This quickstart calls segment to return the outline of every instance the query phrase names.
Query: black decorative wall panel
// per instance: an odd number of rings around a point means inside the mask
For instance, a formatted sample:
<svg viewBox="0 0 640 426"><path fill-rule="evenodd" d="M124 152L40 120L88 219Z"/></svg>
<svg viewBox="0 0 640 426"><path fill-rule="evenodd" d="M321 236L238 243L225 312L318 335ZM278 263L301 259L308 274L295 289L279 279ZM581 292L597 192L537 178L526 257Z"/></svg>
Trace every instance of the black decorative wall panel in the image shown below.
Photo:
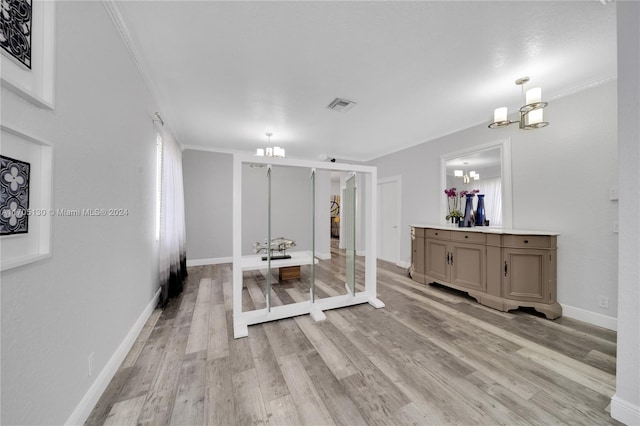
<svg viewBox="0 0 640 426"><path fill-rule="evenodd" d="M32 20L32 5L31 0L0 0L1 7L0 14L0 44L2 48L17 60L31 70L31 42Z"/></svg>
<svg viewBox="0 0 640 426"><path fill-rule="evenodd" d="M0 235L8 235L26 233L28 232L29 186L30 168L30 164L25 162L0 155Z"/></svg>

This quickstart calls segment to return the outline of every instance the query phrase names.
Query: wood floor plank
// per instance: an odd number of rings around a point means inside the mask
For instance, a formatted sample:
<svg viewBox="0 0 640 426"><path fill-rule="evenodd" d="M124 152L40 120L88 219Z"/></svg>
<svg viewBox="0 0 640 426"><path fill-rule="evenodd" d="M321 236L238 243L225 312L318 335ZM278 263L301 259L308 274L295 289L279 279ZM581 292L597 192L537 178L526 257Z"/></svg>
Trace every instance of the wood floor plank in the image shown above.
<svg viewBox="0 0 640 426"><path fill-rule="evenodd" d="M270 401L266 403L266 409L269 420L269 425L278 426L299 426L303 423L298 414L295 404L291 395L289 394Z"/></svg>
<svg viewBox="0 0 640 426"><path fill-rule="evenodd" d="M206 358L206 350L188 355L182 363L175 401L170 422L171 424L180 425L193 424L195 425L204 424L204 406L205 390L206 368L207 363Z"/></svg>
<svg viewBox="0 0 640 426"><path fill-rule="evenodd" d="M200 352L207 349L209 333L209 315L210 311L209 302L209 298L212 280L209 278L201 278L199 288L192 319L186 350L186 354Z"/></svg>
<svg viewBox="0 0 640 426"><path fill-rule="evenodd" d="M571 361L571 368L567 368L567 364L561 361L567 361L567 358L558 359L559 357L554 354L543 354L539 352L533 351L527 348L523 348L517 352L529 360L539 364L584 386L607 397L612 397L615 393L615 377L594 368L588 368L583 364L577 364Z"/></svg>
<svg viewBox="0 0 640 426"><path fill-rule="evenodd" d="M225 304L216 304L209 307L210 310L209 315L207 357L210 360L225 357L229 355L229 338L226 320Z"/></svg>
<svg viewBox="0 0 640 426"><path fill-rule="evenodd" d="M228 357L211 359L207 361L205 398L204 403L204 424L212 426L226 426L235 424L235 400L233 390L232 374Z"/></svg>
<svg viewBox="0 0 640 426"><path fill-rule="evenodd" d="M407 396L377 368L373 369L360 371L356 374L345 378L340 381L354 400L357 405L361 408L361 412L368 424L377 424L382 425L386 424L389 416L390 416L401 407L411 402Z"/></svg>
<svg viewBox="0 0 640 426"><path fill-rule="evenodd" d="M234 417L237 424L244 425L261 425L267 423L266 411L260 390L256 384L258 380L255 369L249 369L232 375L233 387L233 396L235 403L235 408Z"/></svg>
<svg viewBox="0 0 640 426"><path fill-rule="evenodd" d="M265 403L290 394L282 374L280 370L278 361L269 343L269 341L263 327L259 326L253 328L251 333L248 338L249 345L253 356L253 360L257 377L256 385L259 386L263 400Z"/></svg>
<svg viewBox="0 0 640 426"><path fill-rule="evenodd" d="M331 425L335 424L323 401L320 397L314 385L296 354L290 354L279 358L280 366L281 370L290 392L300 418L303 424L314 425Z"/></svg>
<svg viewBox="0 0 640 426"><path fill-rule="evenodd" d="M331 372L338 380L356 373L356 369L350 361L322 332L316 325L310 317L306 315L294 318L297 324L315 348L329 368Z"/></svg>
<svg viewBox="0 0 640 426"><path fill-rule="evenodd" d="M134 365L147 342L156 324L162 313L162 310L158 308L154 310L144 326L122 364L121 363L121 368L128 368Z"/></svg>
<svg viewBox="0 0 640 426"><path fill-rule="evenodd" d="M119 402L114 405L104 423L105 426L119 426L136 425L139 414L145 399L144 394L142 396Z"/></svg>

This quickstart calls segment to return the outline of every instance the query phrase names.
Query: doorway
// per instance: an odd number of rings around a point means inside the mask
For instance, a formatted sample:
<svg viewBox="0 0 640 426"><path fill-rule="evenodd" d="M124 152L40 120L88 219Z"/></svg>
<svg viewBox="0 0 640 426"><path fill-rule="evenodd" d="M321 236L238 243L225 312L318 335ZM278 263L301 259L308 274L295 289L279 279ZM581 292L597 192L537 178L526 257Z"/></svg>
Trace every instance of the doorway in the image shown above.
<svg viewBox="0 0 640 426"><path fill-rule="evenodd" d="M400 258L400 222L401 212L400 208L401 204L400 200L401 176L392 177L378 180L377 197L377 232L378 236L377 245L377 258L397 264Z"/></svg>

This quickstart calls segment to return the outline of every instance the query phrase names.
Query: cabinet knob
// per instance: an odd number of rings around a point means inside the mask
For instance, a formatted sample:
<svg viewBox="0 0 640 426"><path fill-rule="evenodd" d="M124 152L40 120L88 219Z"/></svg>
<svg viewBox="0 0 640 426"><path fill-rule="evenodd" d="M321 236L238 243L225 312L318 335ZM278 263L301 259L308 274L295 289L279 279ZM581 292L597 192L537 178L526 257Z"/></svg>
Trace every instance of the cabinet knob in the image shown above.
<svg viewBox="0 0 640 426"><path fill-rule="evenodd" d="M435 231L435 235L438 235L437 231L436 233Z"/></svg>
<svg viewBox="0 0 640 426"><path fill-rule="evenodd" d="M528 240L524 240L524 242L526 245L529 241Z"/></svg>
<svg viewBox="0 0 640 426"><path fill-rule="evenodd" d="M466 234L464 238L467 239L469 238Z"/></svg>

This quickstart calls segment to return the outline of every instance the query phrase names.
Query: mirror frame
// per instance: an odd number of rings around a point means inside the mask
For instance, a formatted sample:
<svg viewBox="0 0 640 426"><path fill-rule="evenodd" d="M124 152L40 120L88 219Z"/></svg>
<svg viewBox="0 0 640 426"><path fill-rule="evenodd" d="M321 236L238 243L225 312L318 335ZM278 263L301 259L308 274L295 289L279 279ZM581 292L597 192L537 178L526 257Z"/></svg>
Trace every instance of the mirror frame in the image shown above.
<svg viewBox="0 0 640 426"><path fill-rule="evenodd" d="M513 212L512 189L511 154L511 140L508 138L498 140L442 155L440 161L441 176L440 177L441 188L445 188L447 183L446 176L446 162L453 159L488 150L498 148L500 149L501 165L502 195L502 229L511 229L513 226ZM447 201L444 197L440 197L440 223L447 224L444 219L447 214Z"/></svg>

